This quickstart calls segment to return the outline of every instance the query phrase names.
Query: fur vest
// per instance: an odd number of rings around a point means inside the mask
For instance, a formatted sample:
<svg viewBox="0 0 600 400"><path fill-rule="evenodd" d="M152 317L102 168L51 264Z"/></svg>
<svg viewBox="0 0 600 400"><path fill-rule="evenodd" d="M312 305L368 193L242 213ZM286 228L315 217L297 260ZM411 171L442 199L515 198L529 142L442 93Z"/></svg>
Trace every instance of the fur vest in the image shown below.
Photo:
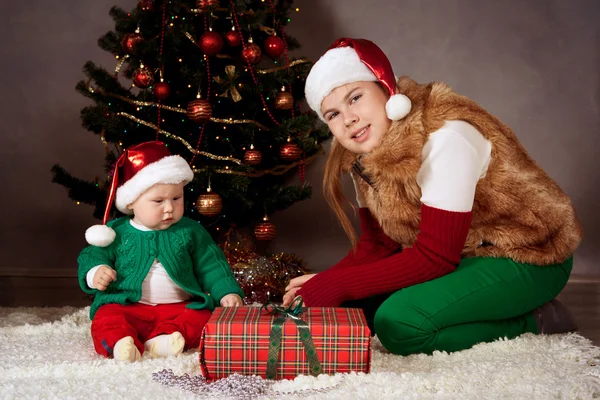
<svg viewBox="0 0 600 400"><path fill-rule="evenodd" d="M447 120L462 120L471 124L492 144L491 159L486 174L477 184L472 213L472 224L463 251L462 257L489 257L510 258L518 262L539 265L550 265L563 262L571 256L582 240L582 228L569 198L547 174L530 157L509 128L470 99L455 93L444 83L419 84L405 77L398 79L398 90L412 100L412 111L402 120L393 122L381 145L357 162L357 155L346 150L343 156L343 169L348 172L359 163L369 181L358 178L358 187L372 213L376 217L385 233L406 248L414 243L419 229L421 191L416 179L421 164L422 150L430 134L438 130ZM333 146L341 146L336 141Z"/></svg>

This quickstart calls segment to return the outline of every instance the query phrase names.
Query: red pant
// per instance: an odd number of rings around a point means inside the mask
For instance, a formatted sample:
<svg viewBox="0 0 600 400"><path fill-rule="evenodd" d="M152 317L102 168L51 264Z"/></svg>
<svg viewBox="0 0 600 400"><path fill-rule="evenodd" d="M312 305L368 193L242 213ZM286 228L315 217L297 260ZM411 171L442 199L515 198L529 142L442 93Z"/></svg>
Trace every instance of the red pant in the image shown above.
<svg viewBox="0 0 600 400"><path fill-rule="evenodd" d="M180 332L185 339L186 349L198 347L202 330L212 313L207 310L195 310L186 308L187 302L171 304L165 304L153 306L138 303L125 305L115 304L108 304L100 307L92 320L91 333L96 352L107 357L112 356L112 351L116 342L125 337L129 336L133 337L135 345L142 355L144 351L144 342L159 335Z"/></svg>

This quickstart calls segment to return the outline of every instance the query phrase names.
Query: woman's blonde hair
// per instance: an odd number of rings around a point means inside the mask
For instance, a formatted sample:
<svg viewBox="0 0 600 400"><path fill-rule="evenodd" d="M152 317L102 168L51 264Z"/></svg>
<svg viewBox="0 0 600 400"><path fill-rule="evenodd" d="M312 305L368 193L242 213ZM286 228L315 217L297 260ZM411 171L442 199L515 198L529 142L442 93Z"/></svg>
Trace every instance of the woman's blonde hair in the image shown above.
<svg viewBox="0 0 600 400"><path fill-rule="evenodd" d="M347 203L354 209L354 205L346 199L342 191L341 184L341 179L343 172L343 165L342 161L348 150L338 143L334 142L331 147L331 151L326 163L323 181L323 190L325 199L336 215L345 232L352 244L354 249L357 241L357 236L352 224L345 210L344 204Z"/></svg>
<svg viewBox="0 0 600 400"><path fill-rule="evenodd" d="M343 163L342 161L349 151L340 144L335 141L331 147L331 151L326 163L323 182L323 190L325 199L336 215L345 232L352 244L353 248L357 245L357 236L353 226L345 210L344 203L348 203L355 212L357 208L349 201L345 197L342 192L341 185L341 179L343 172ZM377 86L383 91L387 98L390 97L388 92L381 82L376 81Z"/></svg>

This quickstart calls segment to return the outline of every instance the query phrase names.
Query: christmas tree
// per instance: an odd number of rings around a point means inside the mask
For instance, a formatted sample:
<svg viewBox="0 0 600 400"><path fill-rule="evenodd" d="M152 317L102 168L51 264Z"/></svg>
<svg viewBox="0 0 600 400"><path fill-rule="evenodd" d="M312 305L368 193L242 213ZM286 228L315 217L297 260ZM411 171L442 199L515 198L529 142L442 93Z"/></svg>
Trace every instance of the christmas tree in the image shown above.
<svg viewBox="0 0 600 400"><path fill-rule="evenodd" d="M320 150L329 133L318 127L316 117L301 110L305 79L311 64L306 58L291 58L289 51L299 48L298 42L284 32L293 10L293 0L142 0L129 12L115 6L109 11L116 28L99 38L98 45L116 57L116 67L110 71L89 61L83 68L86 78L77 84L77 91L93 100L93 104L81 110L82 126L99 137L106 150L106 177L90 182L75 177L58 165L53 166L53 181L68 188L70 198L77 202L94 205L94 216L102 218L110 185L112 166L125 148L145 141L158 140L167 144L172 152L187 159L195 174L195 180L186 186L186 216L199 220L224 247L232 265L251 270L256 275L271 275L267 286L277 286L283 270L300 273L300 262L295 257L281 254L256 259L255 248L245 237L233 244L231 234L241 228L251 228L257 241L268 241L275 236L276 229L267 217L311 196L311 188L304 180L304 168Z"/></svg>

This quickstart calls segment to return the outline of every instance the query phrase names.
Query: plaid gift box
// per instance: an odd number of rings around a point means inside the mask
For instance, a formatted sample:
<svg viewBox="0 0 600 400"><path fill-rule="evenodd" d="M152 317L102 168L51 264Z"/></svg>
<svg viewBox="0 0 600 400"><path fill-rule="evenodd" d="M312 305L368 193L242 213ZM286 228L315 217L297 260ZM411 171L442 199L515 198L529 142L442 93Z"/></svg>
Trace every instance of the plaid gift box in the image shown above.
<svg viewBox="0 0 600 400"><path fill-rule="evenodd" d="M259 375L265 378L290 379L302 374L334 373L355 371L368 373L370 369L371 355L371 336L362 310L349 308L303 308L297 317L300 322L292 316L270 313L259 307L246 306L242 307L216 308L204 329L200 344L200 366L202 375L209 380L224 378L233 373L248 375ZM274 349L272 329L275 329L274 336L281 335L280 348ZM311 351L307 336L311 341L314 346ZM316 349L316 354L318 369L314 367Z"/></svg>

